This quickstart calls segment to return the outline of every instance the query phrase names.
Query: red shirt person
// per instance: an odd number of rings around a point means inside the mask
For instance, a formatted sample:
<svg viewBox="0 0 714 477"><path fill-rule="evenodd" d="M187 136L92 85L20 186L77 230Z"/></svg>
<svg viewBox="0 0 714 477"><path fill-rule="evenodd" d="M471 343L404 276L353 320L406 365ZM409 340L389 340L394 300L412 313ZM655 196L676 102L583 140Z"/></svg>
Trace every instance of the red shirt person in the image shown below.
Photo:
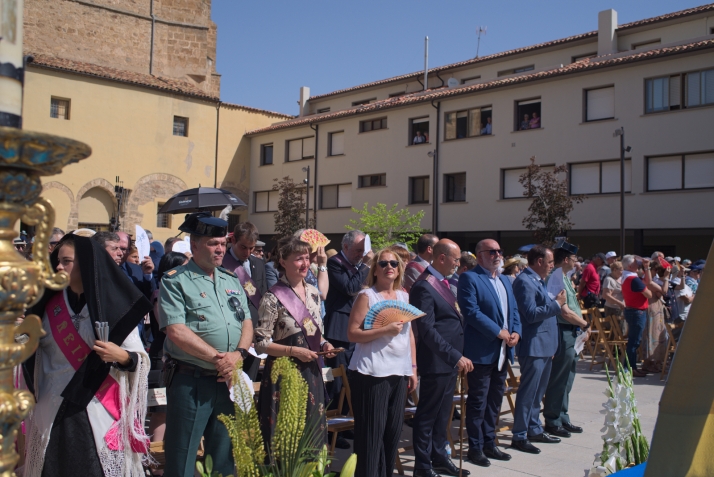
<svg viewBox="0 0 714 477"><path fill-rule="evenodd" d="M625 255L622 261L624 271L622 277L622 291L625 304L624 316L628 324L628 340L626 348L627 357L633 372L633 376L640 377L646 376L645 372L637 369L637 353L647 320L648 299L652 296L652 292L647 287L651 280L649 259L639 257L631 255ZM643 270L643 280L638 276L637 272L640 266Z"/></svg>
<svg viewBox="0 0 714 477"><path fill-rule="evenodd" d="M597 306L599 298L601 285L599 276L597 271L606 261L604 254L599 253L594 256L589 264L583 269L583 273L578 288L578 295L583 301L586 308L591 308Z"/></svg>

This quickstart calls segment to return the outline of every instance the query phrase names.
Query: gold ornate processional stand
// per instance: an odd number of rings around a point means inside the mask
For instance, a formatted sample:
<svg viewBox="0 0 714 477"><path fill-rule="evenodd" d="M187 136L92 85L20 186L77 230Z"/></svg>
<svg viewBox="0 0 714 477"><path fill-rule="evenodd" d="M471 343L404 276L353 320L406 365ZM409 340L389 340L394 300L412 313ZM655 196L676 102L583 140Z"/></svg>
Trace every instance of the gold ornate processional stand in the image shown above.
<svg viewBox="0 0 714 477"><path fill-rule="evenodd" d="M0 0L0 477L11 477L19 457L15 450L15 443L19 427L34 405L34 396L27 391L14 389L13 369L33 354L43 333L40 318L33 315L26 316L20 325L16 325L16 320L25 313L26 308L38 302L46 288L59 291L68 284L69 278L65 272L55 274L49 263L48 244L54 221L54 210L48 201L40 197L42 190L41 176L59 174L64 166L88 157L92 153L88 145L73 140L22 130L22 101L24 77L24 63L22 43L23 23L23 0ZM15 229L18 220L37 229L33 249L34 261L28 261L14 248L13 239L19 235ZM21 343L14 338L18 335L27 335L29 339Z"/></svg>

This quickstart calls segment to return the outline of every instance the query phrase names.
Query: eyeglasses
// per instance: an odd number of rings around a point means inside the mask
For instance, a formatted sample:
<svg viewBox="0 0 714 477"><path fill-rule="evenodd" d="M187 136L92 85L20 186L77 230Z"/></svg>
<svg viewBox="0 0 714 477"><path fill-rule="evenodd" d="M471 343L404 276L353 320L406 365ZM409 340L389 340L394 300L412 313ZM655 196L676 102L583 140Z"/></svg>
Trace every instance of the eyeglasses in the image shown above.
<svg viewBox="0 0 714 477"><path fill-rule="evenodd" d="M502 256L503 255L502 250L498 249L495 249L491 250L483 250L477 253L489 253L491 257L500 256Z"/></svg>
<svg viewBox="0 0 714 477"><path fill-rule="evenodd" d="M50 241L49 244L51 246L55 246L60 242L58 241Z"/></svg>
<svg viewBox="0 0 714 477"><path fill-rule="evenodd" d="M382 268L386 268L388 264L392 268L397 269L399 265L399 262L395 260L389 260L391 261L384 260L382 260L377 262L380 267Z"/></svg>

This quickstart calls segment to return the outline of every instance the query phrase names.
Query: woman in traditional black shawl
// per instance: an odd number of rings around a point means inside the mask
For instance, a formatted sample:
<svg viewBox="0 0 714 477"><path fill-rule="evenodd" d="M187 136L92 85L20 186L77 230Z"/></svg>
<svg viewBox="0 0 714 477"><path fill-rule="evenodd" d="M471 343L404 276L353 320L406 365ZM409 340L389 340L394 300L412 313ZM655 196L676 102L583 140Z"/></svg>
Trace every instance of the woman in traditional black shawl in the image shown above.
<svg viewBox="0 0 714 477"><path fill-rule="evenodd" d="M28 421L26 462L23 475L31 477L70 476L114 477L143 475L142 463L147 457L148 440L143 430L146 407L147 380L149 361L135 328L152 306L98 243L88 238L68 235L59 242L51 258L55 270L59 263L58 256L64 248L65 263L72 263L69 288L59 292L47 291L39 304L28 311L41 317L46 334L41 340L37 353L24 365L27 382L38 402ZM106 323L109 330L107 343L99 342L94 323ZM67 259L69 248L74 248L74 262Z"/></svg>

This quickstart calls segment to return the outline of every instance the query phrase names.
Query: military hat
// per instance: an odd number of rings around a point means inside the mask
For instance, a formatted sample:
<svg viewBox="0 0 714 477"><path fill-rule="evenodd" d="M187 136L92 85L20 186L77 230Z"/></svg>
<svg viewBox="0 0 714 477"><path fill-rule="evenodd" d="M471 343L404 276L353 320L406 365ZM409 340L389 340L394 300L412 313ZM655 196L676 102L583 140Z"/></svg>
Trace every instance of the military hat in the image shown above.
<svg viewBox="0 0 714 477"><path fill-rule="evenodd" d="M179 228L178 230L198 236L225 237L227 232L228 224L226 221L216 217L213 217L210 213L204 212L199 212L197 213L187 214L184 222Z"/></svg>
<svg viewBox="0 0 714 477"><path fill-rule="evenodd" d="M574 245L569 243L564 239L559 239L555 244L553 248L554 250L557 249L563 249L571 254L576 255L577 255L578 251L578 247Z"/></svg>

